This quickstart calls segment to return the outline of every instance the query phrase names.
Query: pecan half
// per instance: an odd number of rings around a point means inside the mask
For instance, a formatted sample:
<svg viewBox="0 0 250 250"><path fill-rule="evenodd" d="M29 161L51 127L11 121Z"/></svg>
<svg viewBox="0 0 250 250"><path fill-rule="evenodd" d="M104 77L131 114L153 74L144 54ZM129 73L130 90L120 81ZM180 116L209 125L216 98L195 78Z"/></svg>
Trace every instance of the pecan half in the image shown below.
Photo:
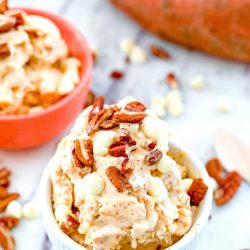
<svg viewBox="0 0 250 250"><path fill-rule="evenodd" d="M2 199L6 197L8 193L7 189L5 187L1 187L0 185L0 199Z"/></svg>
<svg viewBox="0 0 250 250"><path fill-rule="evenodd" d="M124 174L129 174L134 170L135 166L135 165L129 158L125 158L122 163L121 169L120 173L126 175Z"/></svg>
<svg viewBox="0 0 250 250"><path fill-rule="evenodd" d="M206 167L207 173L208 171L209 176L213 177L217 182L218 184L222 183L223 179L221 176L223 171L223 167L221 163L217 158L212 158L214 159L211 159L207 162Z"/></svg>
<svg viewBox="0 0 250 250"><path fill-rule="evenodd" d="M12 172L8 169L6 168L1 168L0 171L0 187L7 188L9 186L10 182L9 177L11 173Z"/></svg>
<svg viewBox="0 0 250 250"><path fill-rule="evenodd" d="M140 102L136 101L132 102L131 102L127 104L126 103L125 110L132 112L142 112L146 110L146 106Z"/></svg>
<svg viewBox="0 0 250 250"><path fill-rule="evenodd" d="M94 161L93 150L92 140L90 139L84 139L82 140L76 139L74 142L75 153L77 157L84 165L89 166L93 165Z"/></svg>
<svg viewBox="0 0 250 250"><path fill-rule="evenodd" d="M113 114L112 119L113 120L117 122L132 123L138 123L142 121L146 116L146 114L144 113L139 112L135 113L126 113L118 111Z"/></svg>
<svg viewBox="0 0 250 250"><path fill-rule="evenodd" d="M7 12L8 9L8 0L2 0L0 4L0 14L4 14L6 10Z"/></svg>
<svg viewBox="0 0 250 250"><path fill-rule="evenodd" d="M99 128L106 130L111 129L118 126L120 124L112 120L107 120L102 122L101 122L99 126Z"/></svg>
<svg viewBox="0 0 250 250"><path fill-rule="evenodd" d="M11 229L15 227L19 224L19 219L16 218L11 216L3 216L1 217L0 218L0 225L2 224L8 228Z"/></svg>
<svg viewBox="0 0 250 250"><path fill-rule="evenodd" d="M110 77L114 79L119 79L123 78L124 74L122 71L117 70L113 70L110 74Z"/></svg>
<svg viewBox="0 0 250 250"><path fill-rule="evenodd" d="M111 166L106 169L106 174L110 181L119 192L121 192L127 189L130 189L131 187L131 186L128 181L126 177L122 174L118 168L114 166Z"/></svg>
<svg viewBox="0 0 250 250"><path fill-rule="evenodd" d="M155 149L155 150L149 152L149 153L145 158L145 160L146 164L151 165L153 165L157 163L161 159L163 155L161 151L159 149Z"/></svg>
<svg viewBox="0 0 250 250"><path fill-rule="evenodd" d="M7 43L2 43L4 44L0 44L0 59L3 59L11 55L11 52L9 47Z"/></svg>
<svg viewBox="0 0 250 250"><path fill-rule="evenodd" d="M219 188L215 191L214 198L217 205L223 205L232 199L238 190L240 186L242 181L242 177L235 171L233 171L228 173L219 186Z"/></svg>
<svg viewBox="0 0 250 250"><path fill-rule="evenodd" d="M16 21L15 26L24 25L25 23L25 12L21 10L8 10L6 13L6 15L12 17L16 19Z"/></svg>
<svg viewBox="0 0 250 250"><path fill-rule="evenodd" d="M159 58L166 59L170 58L170 56L168 52L162 48L154 44L152 44L151 46L150 44L150 49L152 54L157 57Z"/></svg>
<svg viewBox="0 0 250 250"><path fill-rule="evenodd" d="M98 97L94 100L93 107L89 114L89 122L92 119L93 115L97 114L97 113L104 108L104 104L105 100L103 96L100 96Z"/></svg>
<svg viewBox="0 0 250 250"><path fill-rule="evenodd" d="M194 179L191 186L188 191L188 195L190 196L190 201L191 205L198 206L202 200L205 196L208 188L206 184L205 184L201 178L196 178L198 179Z"/></svg>
<svg viewBox="0 0 250 250"><path fill-rule="evenodd" d="M173 74L175 73L171 73L167 74L167 75L166 79L169 86L169 87L174 88L178 88L179 85L175 75Z"/></svg>
<svg viewBox="0 0 250 250"><path fill-rule="evenodd" d="M98 132L99 126L99 125L103 123L105 121L110 119L113 114L114 111L113 108L107 108L109 109L104 109L100 110L97 114L93 115L91 119L88 124L87 129L87 131L88 135L92 136L97 130Z"/></svg>
<svg viewBox="0 0 250 250"><path fill-rule="evenodd" d="M79 227L79 223L73 216L69 215L67 215L60 223L60 227L65 234L69 235L77 231L78 227Z"/></svg>
<svg viewBox="0 0 250 250"><path fill-rule="evenodd" d="M86 108L91 105L93 105L95 99L95 95L93 91L90 90L88 94L87 99L84 105L84 108Z"/></svg>
<svg viewBox="0 0 250 250"><path fill-rule="evenodd" d="M1 20L0 21L0 33L3 33L8 31L15 27L16 23L16 19L12 17L4 16L5 17Z"/></svg>
<svg viewBox="0 0 250 250"><path fill-rule="evenodd" d="M84 164L79 160L76 154L75 149L72 150L72 155L74 160L75 166L78 168L84 168Z"/></svg>
<svg viewBox="0 0 250 250"><path fill-rule="evenodd" d="M3 250L15 250L15 241L13 237L12 237L10 233L10 229L9 229L6 227L2 225L0 225L0 246L1 246Z"/></svg>
<svg viewBox="0 0 250 250"><path fill-rule="evenodd" d="M19 198L20 194L19 196L19 193L11 193L7 195L4 199L0 200L0 212L4 211L10 202Z"/></svg>
<svg viewBox="0 0 250 250"><path fill-rule="evenodd" d="M121 157L119 156L127 157L127 154L126 149L127 143L122 141L117 141L112 143L109 149L109 152L112 156L117 157Z"/></svg>

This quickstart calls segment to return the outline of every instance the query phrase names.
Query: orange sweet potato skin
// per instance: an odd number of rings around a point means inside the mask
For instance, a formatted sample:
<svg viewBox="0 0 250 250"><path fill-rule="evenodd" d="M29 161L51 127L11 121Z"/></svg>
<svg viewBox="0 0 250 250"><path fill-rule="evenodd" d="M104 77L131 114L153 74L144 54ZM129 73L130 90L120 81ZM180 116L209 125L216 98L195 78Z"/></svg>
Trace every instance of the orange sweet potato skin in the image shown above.
<svg viewBox="0 0 250 250"><path fill-rule="evenodd" d="M250 61L250 0L111 0L111 2L135 20L145 28L163 38L188 47L200 50L218 56L231 59L248 62Z"/></svg>

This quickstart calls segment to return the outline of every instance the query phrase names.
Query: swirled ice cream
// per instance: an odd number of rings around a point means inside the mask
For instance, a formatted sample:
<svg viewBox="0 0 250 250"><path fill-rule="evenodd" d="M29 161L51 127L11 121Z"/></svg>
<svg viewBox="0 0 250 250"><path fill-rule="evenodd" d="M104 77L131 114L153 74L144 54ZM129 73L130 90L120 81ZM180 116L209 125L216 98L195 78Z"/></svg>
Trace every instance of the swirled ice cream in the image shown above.
<svg viewBox="0 0 250 250"><path fill-rule="evenodd" d="M79 74L80 62L76 58L69 56L68 46L62 38L59 30L53 22L46 18L34 15L30 15L20 10L7 10L0 14L0 80L1 84L0 89L0 115L19 114L25 114L39 111L50 106L72 91L79 80Z"/></svg>
<svg viewBox="0 0 250 250"><path fill-rule="evenodd" d="M136 101L132 98L127 98L111 106L105 105L103 98L99 97L94 104L83 111L77 120L70 134L61 141L54 156L50 162L52 187L52 201L55 218L63 231L80 244L86 248L95 250L138 249L162 249L171 245L183 236L191 228L193 217L193 210L188 193L193 180L189 178L186 166L180 165L170 156L168 143L169 135L169 129L166 123L150 113L142 103Z"/></svg>

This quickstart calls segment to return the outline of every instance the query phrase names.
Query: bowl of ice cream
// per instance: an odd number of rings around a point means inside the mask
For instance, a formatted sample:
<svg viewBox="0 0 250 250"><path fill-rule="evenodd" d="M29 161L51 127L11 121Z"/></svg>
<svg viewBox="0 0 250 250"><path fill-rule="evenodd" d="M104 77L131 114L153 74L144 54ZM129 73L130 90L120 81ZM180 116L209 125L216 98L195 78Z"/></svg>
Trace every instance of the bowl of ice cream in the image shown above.
<svg viewBox="0 0 250 250"><path fill-rule="evenodd" d="M77 29L64 19L52 13L44 11L26 8L6 10L1 16L0 35L0 77L1 81L0 92L0 148L17 149L27 148L39 145L48 141L60 133L68 126L81 110L86 99L91 81L92 65L92 56L84 37Z"/></svg>
<svg viewBox="0 0 250 250"><path fill-rule="evenodd" d="M195 241L194 239L205 225L210 213L212 201L212 192L208 184L209 178L203 165L193 153L170 140L170 135L168 125L156 117L141 103L129 98L123 100L110 106L104 104L103 98L98 98L93 105L84 110L77 120L70 134L63 139L59 144L55 154L46 168L41 181L40 189L42 213L48 235L55 249L97 249L138 249L166 249L177 250Z"/></svg>

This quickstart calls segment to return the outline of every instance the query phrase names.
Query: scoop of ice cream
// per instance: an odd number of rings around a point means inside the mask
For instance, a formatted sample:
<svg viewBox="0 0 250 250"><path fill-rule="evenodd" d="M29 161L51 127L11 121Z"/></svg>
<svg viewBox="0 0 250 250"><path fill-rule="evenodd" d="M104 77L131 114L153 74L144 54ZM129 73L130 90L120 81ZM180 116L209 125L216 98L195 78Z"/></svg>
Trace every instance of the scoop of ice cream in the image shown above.
<svg viewBox="0 0 250 250"><path fill-rule="evenodd" d="M147 111L145 106L131 98L127 98L111 106L103 105L103 99L99 98L92 106L86 109L78 118L69 136L62 140L52 161L51 178L53 189L52 200L56 218L59 224L70 214L78 221L79 227L73 232L68 232L69 236L87 248L95 250L108 249L158 249L159 246L166 247L171 245L188 231L192 223L192 215L189 197L180 170L176 163L168 154L169 127L165 123Z"/></svg>

